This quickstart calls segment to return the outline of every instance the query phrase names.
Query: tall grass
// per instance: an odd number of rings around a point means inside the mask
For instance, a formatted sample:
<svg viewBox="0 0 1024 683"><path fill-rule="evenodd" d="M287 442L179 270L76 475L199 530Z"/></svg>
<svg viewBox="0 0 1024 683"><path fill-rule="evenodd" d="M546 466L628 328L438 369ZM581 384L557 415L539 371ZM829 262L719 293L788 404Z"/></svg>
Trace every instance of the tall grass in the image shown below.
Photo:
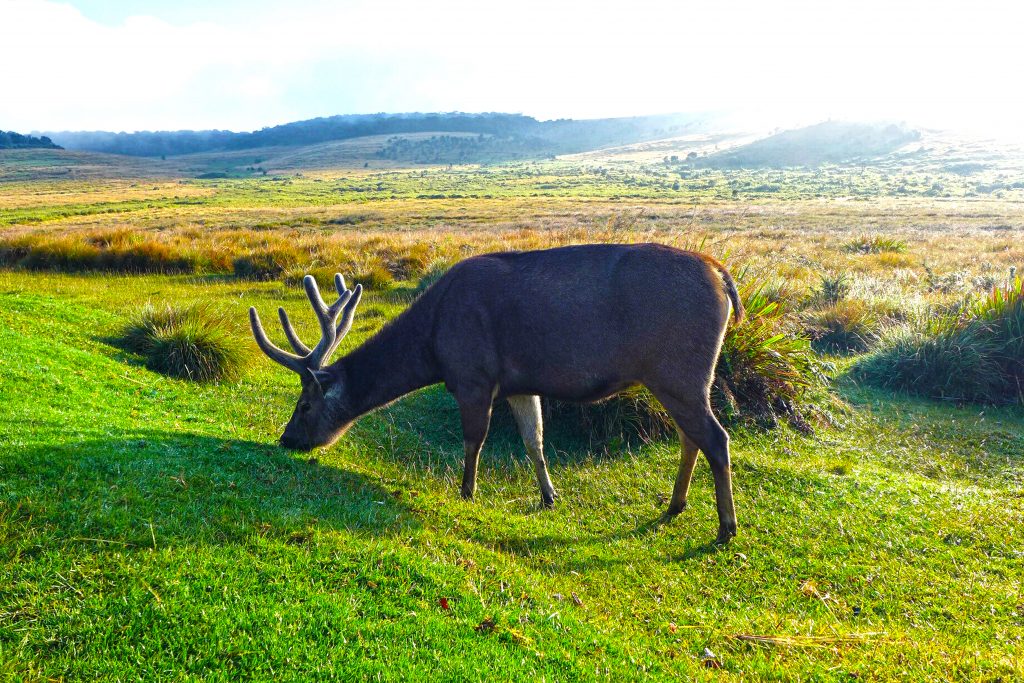
<svg viewBox="0 0 1024 683"><path fill-rule="evenodd" d="M947 401L992 404L1024 403L1024 287L1020 278L1016 276L1008 285L995 288L990 292L947 314L929 318L915 327L904 327L889 336L881 349L856 367L855 372L866 381L874 385Z"/></svg>
<svg viewBox="0 0 1024 683"><path fill-rule="evenodd" d="M906 251L907 245L905 241L900 239L881 235L862 235L846 243L844 246L845 251L853 253L868 254L893 253L902 253Z"/></svg>
<svg viewBox="0 0 1024 683"><path fill-rule="evenodd" d="M230 322L226 316L205 306L178 308L167 306L159 308L148 304L138 316L122 329L117 339L122 348L143 357L147 368L170 377L201 382L231 380L239 378L249 357L247 340Z"/></svg>

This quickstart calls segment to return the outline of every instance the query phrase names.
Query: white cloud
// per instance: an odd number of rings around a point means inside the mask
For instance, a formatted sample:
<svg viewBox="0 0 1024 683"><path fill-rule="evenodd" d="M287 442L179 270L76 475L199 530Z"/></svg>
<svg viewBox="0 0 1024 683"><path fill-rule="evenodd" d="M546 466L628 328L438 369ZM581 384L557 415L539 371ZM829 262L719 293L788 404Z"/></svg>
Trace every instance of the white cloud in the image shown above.
<svg viewBox="0 0 1024 683"><path fill-rule="evenodd" d="M193 22L136 15L112 27L89 19L71 5L43 0L0 0L0 60L9 65L0 99L0 129L60 129L251 128L299 118L337 113L411 110L520 111L542 117L585 117L735 107L799 117L901 117L932 124L1016 125L1024 109L1017 73L1024 60L1015 11L994 2L785 2L568 2L356 1L258 4L228 20Z"/></svg>

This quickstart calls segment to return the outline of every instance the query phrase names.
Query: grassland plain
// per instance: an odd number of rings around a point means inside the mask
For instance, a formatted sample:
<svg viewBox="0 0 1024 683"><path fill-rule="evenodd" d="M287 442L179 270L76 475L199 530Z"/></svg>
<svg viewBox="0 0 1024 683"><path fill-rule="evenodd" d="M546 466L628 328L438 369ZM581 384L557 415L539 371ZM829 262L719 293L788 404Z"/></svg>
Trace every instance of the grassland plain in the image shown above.
<svg viewBox="0 0 1024 683"><path fill-rule="evenodd" d="M689 509L669 525L661 522L679 451L671 441L594 447L549 424L547 452L561 499L553 512L538 511L533 476L509 416L500 410L482 460L479 501L467 504L456 496L462 448L454 404L440 388L427 389L361 421L340 444L306 457L273 446L297 393L291 375L255 354L238 384L194 384L155 375L109 339L145 305L207 303L243 324L249 304L268 312L281 301L306 337L316 332L301 291L280 281L252 282L211 271L182 275L72 274L0 269L0 673L15 679L249 678L618 680L652 678L1007 680L1024 677L1024 545L1024 413L1018 408L961 407L921 401L858 386L839 371L837 390L849 405L836 426L805 435L788 430L734 429L733 454L740 536L724 549L711 546L715 516L709 471L699 466ZM556 161L517 189L514 169L389 170L387 182L362 169L316 175L206 181L111 174L86 180L21 179L1 185L2 243L20 239L79 238L126 230L184 248L221 248L229 255L266 246L250 237L334 245L356 262L367 253L392 259L427 244L425 263L509 245L527 247L590 240L645 240L704 246L735 266L787 280L809 297L829 273L850 272L849 297L875 304L894 301L912 315L983 290L1024 259L1022 205L1010 197L810 196L803 198L624 196L605 187L546 195L536 184L562 173ZM369 292L342 354L400 311L412 297L413 282L401 280L392 288ZM870 233L904 241L906 249L876 253L859 249ZM367 201L348 198L378 181L405 188Z"/></svg>

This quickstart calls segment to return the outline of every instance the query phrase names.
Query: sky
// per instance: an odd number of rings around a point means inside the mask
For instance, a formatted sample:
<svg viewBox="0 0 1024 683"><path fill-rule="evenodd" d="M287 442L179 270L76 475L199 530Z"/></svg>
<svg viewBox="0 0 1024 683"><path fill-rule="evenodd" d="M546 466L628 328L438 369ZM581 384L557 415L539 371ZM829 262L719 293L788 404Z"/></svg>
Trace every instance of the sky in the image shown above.
<svg viewBox="0 0 1024 683"><path fill-rule="evenodd" d="M418 111L517 112L541 118L584 118L714 110L742 111L769 126L834 118L906 121L913 124L994 133L1019 132L1024 116L1022 12L1011 3L990 1L830 0L774 2L763 0L588 1L340 0L143 0L132 2L89 0L0 0L0 131L254 129L286 122L333 114Z"/></svg>

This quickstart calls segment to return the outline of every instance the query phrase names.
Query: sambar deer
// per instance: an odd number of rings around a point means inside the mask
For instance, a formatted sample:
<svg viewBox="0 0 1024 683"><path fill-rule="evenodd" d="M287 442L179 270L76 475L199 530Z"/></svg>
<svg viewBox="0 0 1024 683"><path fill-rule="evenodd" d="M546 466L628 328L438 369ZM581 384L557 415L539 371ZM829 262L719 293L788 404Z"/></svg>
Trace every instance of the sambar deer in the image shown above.
<svg viewBox="0 0 1024 683"><path fill-rule="evenodd" d="M496 398L508 400L536 473L543 507L551 507L556 496L544 459L540 396L579 402L600 400L636 384L648 387L676 422L683 450L667 515L674 516L684 509L698 449L705 454L713 474L719 523L717 542L724 543L736 534L728 436L711 411L709 392L731 309L736 322L744 313L734 281L722 264L705 255L656 244L613 245L608 243L476 256L460 262L373 337L331 365L324 364L350 328L362 289L347 290L341 275L334 276L339 298L329 306L323 301L313 277L306 275L303 285L320 323L321 339L312 351L298 338L282 308L278 313L293 354L276 347L266 336L255 308L250 308L250 321L257 344L270 358L299 374L303 386L298 404L279 442L287 448L306 450L332 443L359 417L421 387L443 382L458 404L464 438L465 457L461 493L467 500L475 494L478 461Z"/></svg>

